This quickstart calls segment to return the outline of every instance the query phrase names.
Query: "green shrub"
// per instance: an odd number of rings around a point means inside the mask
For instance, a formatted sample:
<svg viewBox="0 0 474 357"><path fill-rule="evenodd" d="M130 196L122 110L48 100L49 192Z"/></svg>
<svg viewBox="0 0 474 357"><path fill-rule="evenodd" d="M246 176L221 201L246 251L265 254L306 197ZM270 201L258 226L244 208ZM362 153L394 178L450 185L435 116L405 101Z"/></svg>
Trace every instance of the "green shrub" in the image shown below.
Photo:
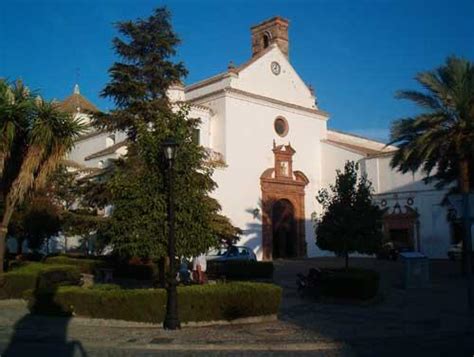
<svg viewBox="0 0 474 357"><path fill-rule="evenodd" d="M7 271L9 272L22 267L23 267L30 263L29 262L20 260L13 260L8 262L8 269Z"/></svg>
<svg viewBox="0 0 474 357"><path fill-rule="evenodd" d="M52 264L69 265L78 267L81 273L88 274L94 274L96 270L107 267L107 263L99 260L87 259L73 258L65 256L53 256L45 258L45 264Z"/></svg>
<svg viewBox="0 0 474 357"><path fill-rule="evenodd" d="M54 265L41 271L38 275L36 289L43 290L53 290L60 286L64 286L69 285L76 286L80 285L81 281L81 273L78 267L65 265Z"/></svg>
<svg viewBox="0 0 474 357"><path fill-rule="evenodd" d="M32 312L46 314L72 314L96 318L114 319L143 322L160 323L164 320L166 305L166 290L162 289L107 290L99 289L85 289L77 287L61 287L53 294L37 294L30 297L29 307ZM179 316L182 322L197 321L228 320L245 317L277 314L281 298L281 288L271 284L243 282L236 283L182 287L178 288Z"/></svg>
<svg viewBox="0 0 474 357"><path fill-rule="evenodd" d="M45 264L53 264L70 265L79 267L81 273L88 274L92 274L96 275L99 269L108 268L114 268L114 277L141 280L154 280L158 274L158 269L155 263L140 263L132 264L134 263L108 261L96 259L73 257L62 255L58 256L50 256L45 259Z"/></svg>
<svg viewBox="0 0 474 357"><path fill-rule="evenodd" d="M108 291L113 290L117 290L121 289L120 285L108 283L105 283L101 284L94 284L91 288L95 290Z"/></svg>
<svg viewBox="0 0 474 357"><path fill-rule="evenodd" d="M80 280L80 272L76 267L65 265L47 265L40 263L31 263L7 273L0 275L0 299L23 298L25 291L38 289L49 290L62 285L78 285Z"/></svg>
<svg viewBox="0 0 474 357"><path fill-rule="evenodd" d="M321 295L326 296L340 298L356 299L367 300L377 295L379 284L379 275L376 271L364 269L339 269L324 271L321 280Z"/></svg>
<svg viewBox="0 0 474 357"><path fill-rule="evenodd" d="M239 261L235 261L217 262L209 261L207 269L208 275L216 277L224 276L227 280L248 280L269 279L273 278L274 267L272 262Z"/></svg>

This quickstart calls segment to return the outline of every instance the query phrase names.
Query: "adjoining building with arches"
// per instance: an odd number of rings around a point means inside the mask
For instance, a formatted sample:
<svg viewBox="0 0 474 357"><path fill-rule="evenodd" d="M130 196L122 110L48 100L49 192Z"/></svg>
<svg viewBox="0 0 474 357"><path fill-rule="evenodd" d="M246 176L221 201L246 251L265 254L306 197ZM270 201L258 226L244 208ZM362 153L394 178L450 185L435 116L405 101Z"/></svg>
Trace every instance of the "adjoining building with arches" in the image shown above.
<svg viewBox="0 0 474 357"><path fill-rule="evenodd" d="M373 184L376 202L385 209L384 230L386 238L411 247L433 258L445 258L449 247L457 238L454 219L449 219L451 207L443 199L446 193L423 183L421 173L400 174L390 168L390 160L396 147L350 134L328 129L329 113L318 107L314 91L300 77L290 62L288 28L290 22L280 17L274 17L251 28L251 43L252 57L241 66L229 65L227 71L190 85L176 85L169 88L169 98L175 102L187 102L191 107L190 117L200 117L201 123L195 139L208 150L214 160L222 162L213 175L218 187L214 194L233 224L244 230L240 244L251 247L260 259L269 260L278 258L329 255L315 246L314 219L322 210L315 198L319 189L328 187L335 180L336 170L342 169L348 159L359 163L360 174L366 175ZM109 160L126 154L126 137L124 133L111 133L95 131L80 138L68 159L86 170L98 170L107 166ZM92 106L76 89L75 98L65 100L70 108L79 115Z"/></svg>

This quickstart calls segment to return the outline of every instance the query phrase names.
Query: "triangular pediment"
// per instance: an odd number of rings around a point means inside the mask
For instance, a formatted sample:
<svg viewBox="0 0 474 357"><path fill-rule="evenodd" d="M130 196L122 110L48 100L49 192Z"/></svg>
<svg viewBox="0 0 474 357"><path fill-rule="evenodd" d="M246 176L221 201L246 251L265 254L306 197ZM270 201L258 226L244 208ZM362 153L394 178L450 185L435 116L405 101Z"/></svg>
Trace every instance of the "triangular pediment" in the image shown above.
<svg viewBox="0 0 474 357"><path fill-rule="evenodd" d="M264 51L265 52L236 69L238 73L238 79L232 81L232 87L248 92L266 97L301 106L313 109L317 109L314 96L311 91L301 78L283 53L276 44Z"/></svg>

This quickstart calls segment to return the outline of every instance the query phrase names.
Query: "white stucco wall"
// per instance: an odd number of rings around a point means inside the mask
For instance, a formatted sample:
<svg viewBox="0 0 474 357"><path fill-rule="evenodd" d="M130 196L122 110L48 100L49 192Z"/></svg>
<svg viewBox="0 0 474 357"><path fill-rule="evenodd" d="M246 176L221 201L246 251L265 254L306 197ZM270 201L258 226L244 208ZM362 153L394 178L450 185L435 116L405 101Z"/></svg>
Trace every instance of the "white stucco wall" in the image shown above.
<svg viewBox="0 0 474 357"><path fill-rule="evenodd" d="M320 162L321 150L318 138L322 136L326 126L325 118L292 109L261 103L257 100L230 93L225 97L225 130L226 158L227 168L216 170L214 177L219 186L215 193L215 197L219 200L223 208L224 214L228 215L234 224L244 230L244 235L240 243L253 248L260 259L262 255L261 238L261 223L260 218L254 218L252 212L256 208L261 209L260 203L261 197L260 177L265 170L274 167L273 141L277 145L290 143L297 153L293 157L293 170L302 171L308 178L310 182L305 190L306 230L306 237L309 256L315 254L314 236L310 220L312 212L316 209L314 196L320 186L319 173L321 169ZM282 138L274 132L274 120L279 116L283 116L288 121L289 131L286 137Z"/></svg>
<svg viewBox="0 0 474 357"><path fill-rule="evenodd" d="M403 174L390 168L390 164L391 156L383 156L376 158L372 158L365 160L369 179L373 182L376 194L375 197L379 203L384 199L386 203L386 207L392 213L394 205L398 203L404 211L408 198L413 199L413 204L411 208L416 210L419 215L419 222L420 248L421 252L431 258L447 258L446 254L451 242L451 231L450 224L447 220L448 207L440 205L449 189L437 190L433 184L426 184L422 181L425 176L421 171L413 173L409 173Z"/></svg>
<svg viewBox="0 0 474 357"><path fill-rule="evenodd" d="M321 172L321 179L322 187L327 188L331 185L335 183L336 175L336 170L340 170L343 171L345 163L348 161L353 161L357 163L363 156L362 154L356 153L327 142L322 142L322 165L323 169Z"/></svg>
<svg viewBox="0 0 474 357"><path fill-rule="evenodd" d="M249 92L290 103L310 108L316 108L315 99L303 81L288 61L286 57L276 45L273 45L273 49L260 58L254 63L244 69L239 73L238 78L233 81L232 87ZM271 62L277 62L281 68L280 74L276 75L271 72Z"/></svg>
<svg viewBox="0 0 474 357"><path fill-rule="evenodd" d="M105 160L105 158L99 158L85 161L87 160L84 159L88 156L104 149L107 147L107 139L112 133L103 132L88 138L77 140L74 147L68 155L68 159L76 162L87 167L97 167L97 162L100 160ZM123 132L115 132L115 143L118 143L126 139L126 134ZM109 157L113 157L115 155L109 155Z"/></svg>

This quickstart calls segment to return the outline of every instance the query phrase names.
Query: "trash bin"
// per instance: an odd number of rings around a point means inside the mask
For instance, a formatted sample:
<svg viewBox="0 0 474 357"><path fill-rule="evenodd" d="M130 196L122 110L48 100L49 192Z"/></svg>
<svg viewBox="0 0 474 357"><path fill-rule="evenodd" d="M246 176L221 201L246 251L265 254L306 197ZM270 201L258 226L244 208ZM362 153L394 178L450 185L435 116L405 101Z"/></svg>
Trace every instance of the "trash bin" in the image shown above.
<svg viewBox="0 0 474 357"><path fill-rule="evenodd" d="M429 286L429 262L428 258L424 255L418 252L406 252L400 253L404 266L404 271L403 284L405 289L412 288L421 288Z"/></svg>

